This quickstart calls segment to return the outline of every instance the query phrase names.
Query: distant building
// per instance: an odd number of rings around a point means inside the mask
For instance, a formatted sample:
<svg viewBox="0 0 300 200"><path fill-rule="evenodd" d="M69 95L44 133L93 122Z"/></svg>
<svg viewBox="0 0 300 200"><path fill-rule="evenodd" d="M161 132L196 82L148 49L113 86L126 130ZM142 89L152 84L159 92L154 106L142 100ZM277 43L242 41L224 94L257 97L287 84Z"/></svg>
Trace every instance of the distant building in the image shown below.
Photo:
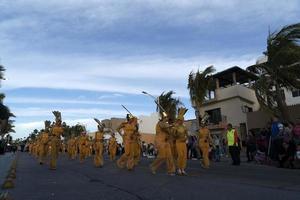
<svg viewBox="0 0 300 200"><path fill-rule="evenodd" d="M209 124L208 126L212 133L213 134L218 134L222 135L224 132L228 123L230 123L237 129L241 136L242 140L245 140L247 133L247 113L259 110L260 106L256 97L254 90L251 89L251 85L257 78L255 75L240 68L236 66L212 75L215 82L215 87L214 91L209 91L209 98L205 100L199 111L202 117L205 113L205 112L209 114Z"/></svg>
<svg viewBox="0 0 300 200"><path fill-rule="evenodd" d="M147 143L154 143L155 136L156 130L156 125L159 120L159 114L157 113L153 113L149 116L139 116L139 128L141 135L141 140L146 142Z"/></svg>
<svg viewBox="0 0 300 200"><path fill-rule="evenodd" d="M186 120L184 121L184 125L185 125L188 131L188 135L196 135L199 128L198 124L197 119L189 119L191 120Z"/></svg>
<svg viewBox="0 0 300 200"><path fill-rule="evenodd" d="M138 117L139 121L139 129L141 136L141 140L146 142L147 143L154 143L155 135L155 128L157 123L159 119L159 117L158 113L154 113L149 116L145 116L143 115ZM101 121L105 124L105 126L107 131L114 131L118 128L120 124L126 121L126 119L124 118L113 118L109 119L105 119ZM122 142L122 139L119 134L116 134L116 135L118 142ZM90 133L93 135L94 135L94 133Z"/></svg>

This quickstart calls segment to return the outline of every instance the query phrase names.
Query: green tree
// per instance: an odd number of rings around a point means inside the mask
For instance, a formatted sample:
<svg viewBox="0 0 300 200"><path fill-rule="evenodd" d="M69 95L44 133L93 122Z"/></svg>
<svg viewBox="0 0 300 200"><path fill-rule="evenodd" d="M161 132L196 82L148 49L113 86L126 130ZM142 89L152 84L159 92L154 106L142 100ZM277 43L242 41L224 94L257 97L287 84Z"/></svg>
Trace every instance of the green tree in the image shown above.
<svg viewBox="0 0 300 200"><path fill-rule="evenodd" d="M4 72L5 70L4 66L0 65L0 83L1 85L1 80L5 80L4 76Z"/></svg>
<svg viewBox="0 0 300 200"><path fill-rule="evenodd" d="M2 136L7 133L14 132L15 132L13 123L14 121L15 120L10 120L11 117L15 117L16 116L12 113L11 113L9 108L3 104L3 101L5 97L5 95L4 93L0 93L0 136ZM5 69L1 64L0 67L0 87L1 85L1 81L4 80L5 80L4 75Z"/></svg>
<svg viewBox="0 0 300 200"><path fill-rule="evenodd" d="M174 91L170 91L168 92L163 92L158 98L159 103L167 113L165 114L167 114L170 121L170 122L174 122L176 118L176 116L177 110L180 105L183 105L181 101L177 98L175 98L172 96L176 93ZM162 115L163 111L158 105L157 107L157 111Z"/></svg>
<svg viewBox="0 0 300 200"><path fill-rule="evenodd" d="M196 112L196 116L198 120L201 120L200 111L200 109L202 105L205 100L209 95L209 91L214 89L215 85L215 81L214 83L212 76L212 73L215 72L215 68L213 66L209 66L203 71L191 72L189 75L188 82L188 86L190 98L192 105Z"/></svg>
<svg viewBox="0 0 300 200"><path fill-rule="evenodd" d="M291 118L287 108L283 91L284 88L290 91L297 89L300 89L300 23L284 26L281 30L269 34L267 41L267 49L264 53L267 58L267 62L259 63L248 68L248 70L257 74L259 78L255 83L253 87L256 93L256 95L262 107L265 108L274 114L280 115L282 119L289 121Z"/></svg>

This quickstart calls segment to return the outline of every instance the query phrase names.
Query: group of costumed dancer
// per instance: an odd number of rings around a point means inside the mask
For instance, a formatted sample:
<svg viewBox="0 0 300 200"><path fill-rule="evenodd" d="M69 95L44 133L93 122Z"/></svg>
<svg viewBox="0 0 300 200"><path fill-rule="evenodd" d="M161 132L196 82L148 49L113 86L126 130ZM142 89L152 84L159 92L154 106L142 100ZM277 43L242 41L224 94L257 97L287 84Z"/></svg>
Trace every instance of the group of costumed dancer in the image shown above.
<svg viewBox="0 0 300 200"><path fill-rule="evenodd" d="M124 152L116 162L118 168L126 168L131 171L137 166L140 160L142 148L141 143L141 134L139 133L138 118L131 114L127 114L126 121L120 124L118 128L114 131L112 130L108 133L105 130L105 125L99 119L94 118L98 125L98 129L92 141L84 130L78 138L73 135L65 143L61 140L61 136L63 136L64 130L62 123L61 113L58 111L53 111L55 118L55 122L51 126L51 121L45 121L45 129L38 135L36 139L29 142L29 152L36 157L41 165L47 162L47 158L49 158L50 169L55 170L57 166L57 161L60 150L67 153L70 159L75 159L79 156L79 160L82 164L86 158L93 155L95 167L103 167L104 163L103 155L105 146L104 139L105 134L110 134L108 145L108 153L111 161L116 160L117 142L115 133L122 135ZM186 171L187 161L187 147L186 143L188 138L188 132L184 122L184 116L187 111L187 108L179 108L177 114L176 119L171 121L166 112L160 112L160 118L156 125L155 145L158 153L155 159L150 166L150 170L152 174L156 174L156 171L164 164L166 164L167 174L172 176L176 175L187 175ZM198 134L198 144L203 156L202 167L209 168L209 150L212 140L209 131L204 122L200 124L200 128Z"/></svg>

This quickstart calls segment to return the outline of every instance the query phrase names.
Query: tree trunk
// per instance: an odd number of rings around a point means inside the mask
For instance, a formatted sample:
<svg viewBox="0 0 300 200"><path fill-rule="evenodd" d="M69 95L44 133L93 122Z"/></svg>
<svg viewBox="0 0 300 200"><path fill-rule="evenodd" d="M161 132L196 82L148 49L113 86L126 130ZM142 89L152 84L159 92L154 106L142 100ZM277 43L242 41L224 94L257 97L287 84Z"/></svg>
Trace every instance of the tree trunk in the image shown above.
<svg viewBox="0 0 300 200"><path fill-rule="evenodd" d="M195 106L193 106L194 110L195 110L195 114L197 123L197 129L199 129L201 121L202 117L201 119L200 111L199 107Z"/></svg>
<svg viewBox="0 0 300 200"><path fill-rule="evenodd" d="M284 98L281 92L281 89L278 84L275 84L276 100L276 104L277 102L278 109L280 112L281 116L279 116L281 120L287 122L287 121L291 121L291 117L289 112Z"/></svg>

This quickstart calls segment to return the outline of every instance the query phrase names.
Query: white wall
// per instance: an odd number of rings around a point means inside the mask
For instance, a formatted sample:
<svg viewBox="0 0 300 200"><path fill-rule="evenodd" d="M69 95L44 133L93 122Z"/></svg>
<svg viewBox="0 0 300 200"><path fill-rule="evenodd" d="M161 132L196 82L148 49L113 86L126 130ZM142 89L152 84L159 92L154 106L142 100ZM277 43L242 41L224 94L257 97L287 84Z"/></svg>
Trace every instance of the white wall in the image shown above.
<svg viewBox="0 0 300 200"><path fill-rule="evenodd" d="M159 114L157 113L153 113L149 116L143 116L143 115L138 117L139 119L139 129L141 133L144 133L155 134L156 131L155 130L156 125L159 119Z"/></svg>
<svg viewBox="0 0 300 200"><path fill-rule="evenodd" d="M216 100L218 101L226 99L233 97L239 96L243 98L253 102L254 104L250 106L254 109L252 110L255 111L259 110L259 104L255 94L254 90L248 88L242 85L235 85L226 88L222 88L216 89Z"/></svg>
<svg viewBox="0 0 300 200"><path fill-rule="evenodd" d="M284 89L286 101L287 105L293 105L300 104L300 99L299 95L298 97L294 97L292 96L292 92L290 91L286 91L288 90Z"/></svg>
<svg viewBox="0 0 300 200"><path fill-rule="evenodd" d="M247 117L246 113L243 113L242 108L242 106L246 105L250 107L254 106L243 101L239 98L233 98L235 99L231 99L208 105L201 107L200 111L201 115L203 115L205 111L213 109L220 108L221 110L221 115L226 116L227 118L227 122L233 124L233 126L240 126L240 123L246 123L247 121Z"/></svg>

